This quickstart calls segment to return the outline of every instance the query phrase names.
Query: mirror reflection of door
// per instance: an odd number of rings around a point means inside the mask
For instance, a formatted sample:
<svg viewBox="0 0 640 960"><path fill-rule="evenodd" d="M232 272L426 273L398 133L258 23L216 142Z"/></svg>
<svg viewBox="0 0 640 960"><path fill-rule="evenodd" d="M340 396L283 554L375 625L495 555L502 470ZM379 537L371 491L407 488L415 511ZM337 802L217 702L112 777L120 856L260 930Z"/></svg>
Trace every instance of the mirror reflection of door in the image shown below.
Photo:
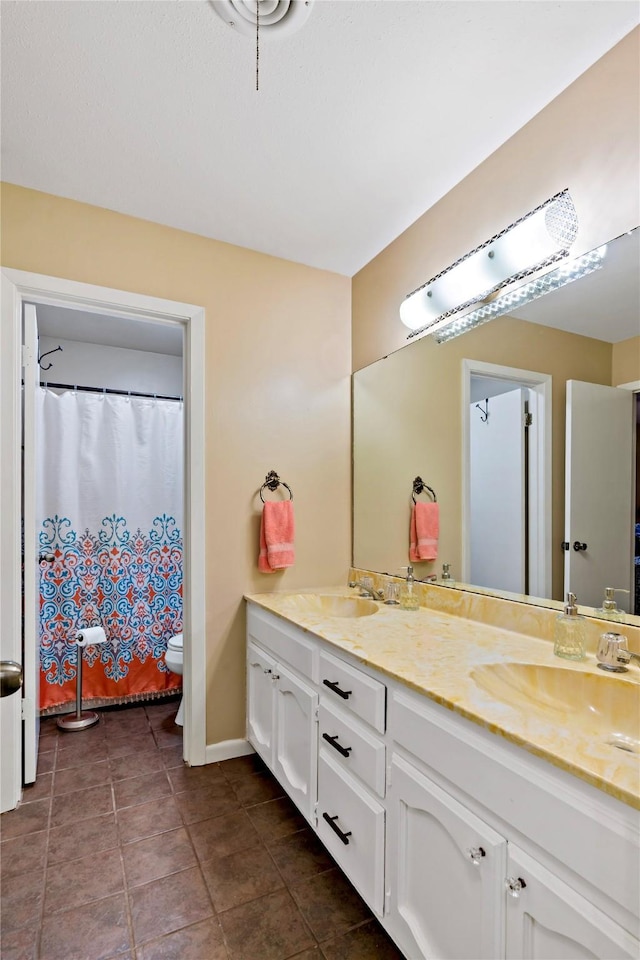
<svg viewBox="0 0 640 960"><path fill-rule="evenodd" d="M565 594L570 591L576 594L579 604L601 608L605 586L627 591L615 594L618 607L626 612L633 612L632 585L634 516L631 492L633 487L634 395L631 390L571 380L567 382L566 414L565 523Z"/></svg>
<svg viewBox="0 0 640 960"><path fill-rule="evenodd" d="M478 390L490 393L490 387L480 378L472 378L472 398L469 411L470 423L470 577L471 583L516 593L527 593L527 529L525 451L525 406L528 402L528 390L505 382L505 391L479 402L474 399Z"/></svg>

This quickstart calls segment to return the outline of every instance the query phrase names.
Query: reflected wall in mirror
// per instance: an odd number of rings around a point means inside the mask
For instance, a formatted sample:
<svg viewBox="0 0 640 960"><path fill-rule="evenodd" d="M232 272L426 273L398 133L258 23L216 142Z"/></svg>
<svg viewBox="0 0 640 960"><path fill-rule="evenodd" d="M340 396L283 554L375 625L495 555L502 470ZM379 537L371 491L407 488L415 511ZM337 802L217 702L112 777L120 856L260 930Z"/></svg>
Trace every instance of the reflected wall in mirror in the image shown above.
<svg viewBox="0 0 640 960"><path fill-rule="evenodd" d="M565 584L565 462L565 433L567 381L614 387L633 384L640 390L640 229L609 242L603 269L444 344L426 336L353 374L354 566L400 576L407 563L412 482L417 475L436 491L440 512L440 537L437 561L415 564L415 575L420 580L441 573L443 561L450 563L453 579L459 584L470 564L467 530L469 505L465 498L463 426L463 361L478 361L551 376L551 409L549 442L550 494L547 505L549 587L536 593L541 600L562 601ZM632 596L617 595L621 609L634 611L633 528L639 503L634 466L624 467L626 502L616 507L628 513L627 537L622 549ZM602 443L587 474L572 476L572 487L581 488L588 473L605 477L618 469ZM579 598L585 605L598 606L606 586L623 586L608 581L606 558L599 567L597 595ZM629 416L628 440L631 445L637 426ZM575 551L577 557L592 564L594 553ZM606 522L606 501L598 512ZM632 397L629 407L637 410L637 395Z"/></svg>

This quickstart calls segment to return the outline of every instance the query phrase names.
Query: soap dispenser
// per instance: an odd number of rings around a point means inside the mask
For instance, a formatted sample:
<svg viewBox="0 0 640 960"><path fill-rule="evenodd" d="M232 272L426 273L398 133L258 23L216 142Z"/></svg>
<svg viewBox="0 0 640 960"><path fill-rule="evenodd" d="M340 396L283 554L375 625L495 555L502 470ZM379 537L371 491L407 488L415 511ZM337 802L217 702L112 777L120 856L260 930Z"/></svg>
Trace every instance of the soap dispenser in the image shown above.
<svg viewBox="0 0 640 960"><path fill-rule="evenodd" d="M409 565L405 568L407 571L407 576L400 595L400 610L417 611L419 608L419 603L417 595L415 591L413 572L413 566Z"/></svg>
<svg viewBox="0 0 640 960"><path fill-rule="evenodd" d="M584 617L580 616L576 604L576 596L572 593L567 593L567 600L564 610L556 619L554 638L554 654L559 657L572 660L585 660L585 624Z"/></svg>
<svg viewBox="0 0 640 960"><path fill-rule="evenodd" d="M596 609L596 614L601 617L605 618L618 620L622 618L624 612L619 609L615 600L615 593L619 592L628 594L631 591L621 588L605 587L605 596L601 607Z"/></svg>

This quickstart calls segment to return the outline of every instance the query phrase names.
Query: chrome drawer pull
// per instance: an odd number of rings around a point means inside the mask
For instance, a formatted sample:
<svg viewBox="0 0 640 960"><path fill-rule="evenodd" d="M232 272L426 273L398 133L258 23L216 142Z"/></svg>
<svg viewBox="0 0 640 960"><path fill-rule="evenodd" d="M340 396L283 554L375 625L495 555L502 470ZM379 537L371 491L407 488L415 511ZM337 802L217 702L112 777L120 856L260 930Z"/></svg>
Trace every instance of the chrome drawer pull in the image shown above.
<svg viewBox="0 0 640 960"><path fill-rule="evenodd" d="M346 846L350 843L348 838L352 835L352 831L344 832L339 828L335 822L338 818L338 815L330 816L325 812L323 814L323 818Z"/></svg>
<svg viewBox="0 0 640 960"><path fill-rule="evenodd" d="M344 757L348 758L351 751L352 751L352 747L344 747L337 742L338 736L331 736L325 733L322 734L323 739L327 742Z"/></svg>
<svg viewBox="0 0 640 960"><path fill-rule="evenodd" d="M323 684L330 688L332 691L345 700L349 698L353 691L345 691L340 688L337 681L330 681L326 679L323 679Z"/></svg>

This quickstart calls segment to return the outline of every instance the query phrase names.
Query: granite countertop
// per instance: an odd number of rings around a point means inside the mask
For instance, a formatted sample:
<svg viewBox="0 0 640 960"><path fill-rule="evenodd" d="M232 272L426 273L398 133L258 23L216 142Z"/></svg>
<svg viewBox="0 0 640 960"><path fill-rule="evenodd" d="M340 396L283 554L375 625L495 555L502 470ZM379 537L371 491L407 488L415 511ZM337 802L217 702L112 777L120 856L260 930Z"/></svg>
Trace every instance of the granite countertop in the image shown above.
<svg viewBox="0 0 640 960"><path fill-rule="evenodd" d="M633 668L623 675L608 675L597 669L593 654L578 663L554 657L552 644L517 632L518 608L514 606L514 631L423 607L414 612L380 604L376 614L354 618L336 617L314 610L313 595L355 596L346 588L329 587L286 593L250 594L245 599L311 633L376 670L580 778L633 807L640 809L640 756L637 752L640 735L640 670ZM527 664L525 685L517 689L510 685L509 664ZM611 719L603 724L597 713L600 705ZM591 677L559 676L559 670ZM615 735L626 750L610 744ZM591 690L595 690L597 708L589 698ZM530 684L541 683L544 689L537 689ZM520 604L522 616L526 616L526 607Z"/></svg>

